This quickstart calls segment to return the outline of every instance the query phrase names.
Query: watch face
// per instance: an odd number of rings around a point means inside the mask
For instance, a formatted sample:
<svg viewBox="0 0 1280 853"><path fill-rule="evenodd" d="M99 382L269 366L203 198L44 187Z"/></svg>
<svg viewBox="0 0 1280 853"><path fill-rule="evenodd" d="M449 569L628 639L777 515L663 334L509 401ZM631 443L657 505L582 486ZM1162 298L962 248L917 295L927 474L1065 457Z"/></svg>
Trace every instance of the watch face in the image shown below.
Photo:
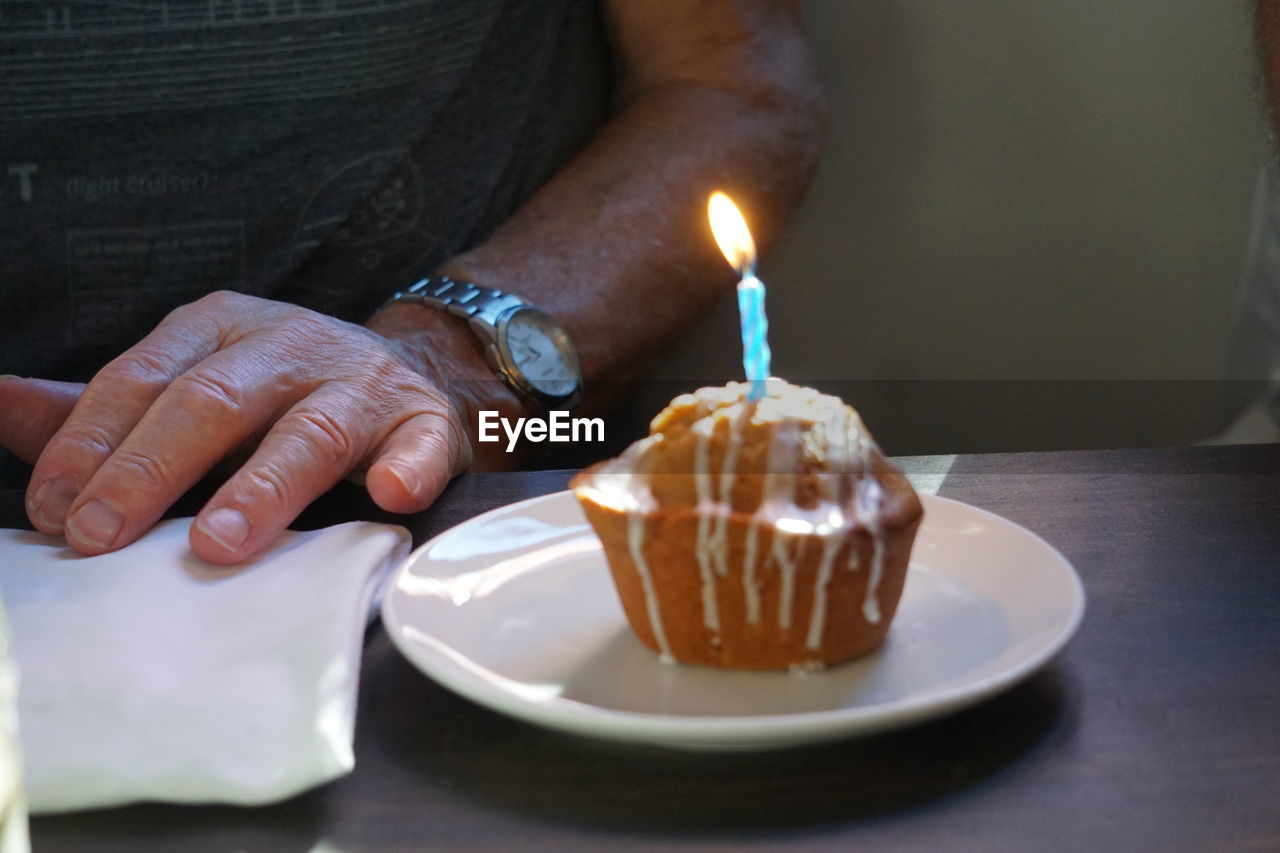
<svg viewBox="0 0 1280 853"><path fill-rule="evenodd" d="M580 371L576 356L563 330L546 314L532 309L522 309L511 315L505 322L504 348L515 370L538 392L554 397L565 397L573 393L579 383Z"/></svg>

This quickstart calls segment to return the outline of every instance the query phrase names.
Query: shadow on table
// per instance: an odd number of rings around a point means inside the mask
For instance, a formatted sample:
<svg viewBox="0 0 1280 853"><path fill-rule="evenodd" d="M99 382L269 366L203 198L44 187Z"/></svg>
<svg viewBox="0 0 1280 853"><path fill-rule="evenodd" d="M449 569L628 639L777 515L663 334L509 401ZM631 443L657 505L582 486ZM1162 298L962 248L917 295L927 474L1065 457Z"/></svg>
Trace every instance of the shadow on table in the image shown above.
<svg viewBox="0 0 1280 853"><path fill-rule="evenodd" d="M398 701L372 705L376 718L364 749L380 753L378 760L397 763L399 774L431 789L445 788L482 806L516 810L543 820L651 834L757 830L868 819L913 809L987 784L1027 758L1051 734L1071 730L1077 716L1070 672L1054 665L1010 691L967 711L894 733L777 751L746 753L697 753L580 738L545 730L497 715L453 695L424 678L397 656L380 658L378 679L397 684Z"/></svg>
<svg viewBox="0 0 1280 853"><path fill-rule="evenodd" d="M201 807L146 804L117 809L87 811L70 814L31 817L32 850L48 853L59 851L92 851L103 853L145 850L184 851L277 851L281 853L303 853L314 850L323 832L324 808L312 798L304 797L266 808L243 808L227 806L207 806Z"/></svg>

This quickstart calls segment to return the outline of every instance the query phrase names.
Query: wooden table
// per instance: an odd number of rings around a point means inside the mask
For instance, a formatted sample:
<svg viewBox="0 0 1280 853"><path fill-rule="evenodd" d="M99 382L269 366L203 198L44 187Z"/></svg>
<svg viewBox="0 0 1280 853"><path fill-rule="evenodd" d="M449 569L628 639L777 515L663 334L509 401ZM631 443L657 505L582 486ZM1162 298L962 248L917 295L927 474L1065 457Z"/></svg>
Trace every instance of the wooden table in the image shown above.
<svg viewBox="0 0 1280 853"><path fill-rule="evenodd" d="M820 850L1280 850L1280 446L965 456L957 458L938 493L995 511L1040 533L1071 560L1083 578L1090 605L1080 634L1051 666L1002 696L954 716L893 734L752 756L693 754L596 742L545 731L477 707L428 681L397 654L379 628L371 629L365 653L354 775L288 802L260 809L147 806L32 819L36 851L399 851L481 849L599 850L644 848L729 849L751 846ZM410 522L419 540L488 508L565 487L567 471L464 476L431 511ZM311 518L318 523L353 511L350 492L339 509L322 507ZM3 521L16 523L17 495L8 495ZM936 467L937 459L909 459L907 468Z"/></svg>

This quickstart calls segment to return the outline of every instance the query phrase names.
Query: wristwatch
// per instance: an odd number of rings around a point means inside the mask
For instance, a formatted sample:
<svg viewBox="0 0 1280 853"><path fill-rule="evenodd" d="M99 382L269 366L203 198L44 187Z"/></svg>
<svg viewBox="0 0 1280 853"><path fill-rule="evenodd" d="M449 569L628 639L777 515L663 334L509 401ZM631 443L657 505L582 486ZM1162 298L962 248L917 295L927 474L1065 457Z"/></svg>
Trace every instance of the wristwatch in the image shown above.
<svg viewBox="0 0 1280 853"><path fill-rule="evenodd" d="M442 277L423 279L391 297L383 307L400 302L413 302L445 311L468 321L471 329L481 340L491 365L503 381L514 390L547 408L570 409L579 401L581 388L581 372L576 352L566 332L552 317L516 295Z"/></svg>

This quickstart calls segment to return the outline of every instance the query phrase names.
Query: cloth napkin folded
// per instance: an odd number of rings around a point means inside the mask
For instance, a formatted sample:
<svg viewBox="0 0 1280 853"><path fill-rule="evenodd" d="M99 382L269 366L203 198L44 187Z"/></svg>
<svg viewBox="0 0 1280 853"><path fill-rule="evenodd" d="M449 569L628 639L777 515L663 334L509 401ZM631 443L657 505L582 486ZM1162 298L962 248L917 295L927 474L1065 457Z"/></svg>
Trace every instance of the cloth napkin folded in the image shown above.
<svg viewBox="0 0 1280 853"><path fill-rule="evenodd" d="M363 633L389 568L407 554L411 539L402 527L354 522L307 533L288 532L270 551L242 567L230 569L205 564L191 553L186 542L191 519L165 521L136 543L112 554L83 558L53 538L25 531L0 530L0 592L10 616L11 645L19 670L19 721L30 810L47 812L116 805L143 800L260 804L279 800L349 772L354 765L352 742Z"/></svg>

